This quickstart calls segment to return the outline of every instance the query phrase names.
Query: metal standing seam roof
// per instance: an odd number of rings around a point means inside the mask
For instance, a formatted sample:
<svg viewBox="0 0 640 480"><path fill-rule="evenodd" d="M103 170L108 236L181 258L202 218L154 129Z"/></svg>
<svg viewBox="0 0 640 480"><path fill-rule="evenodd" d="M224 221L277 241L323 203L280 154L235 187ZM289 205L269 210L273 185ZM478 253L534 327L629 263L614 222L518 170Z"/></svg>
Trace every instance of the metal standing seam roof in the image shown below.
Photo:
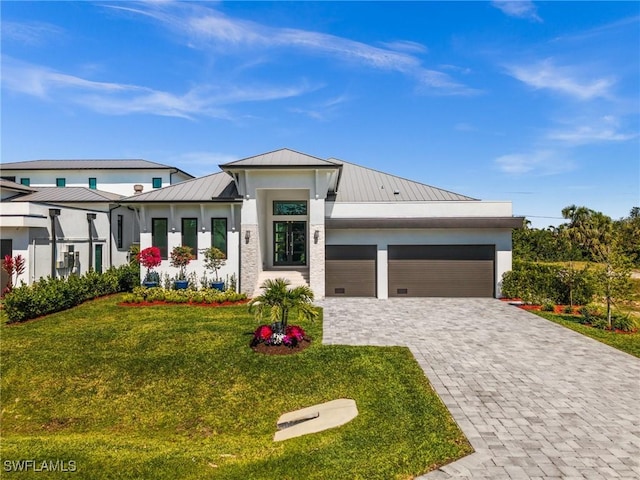
<svg viewBox="0 0 640 480"><path fill-rule="evenodd" d="M325 160L285 148L263 154L250 157L220 165L222 169L238 167L242 168L251 167L265 168L272 167L326 167L337 168L339 165L329 160Z"/></svg>
<svg viewBox="0 0 640 480"><path fill-rule="evenodd" d="M122 199L122 203L161 202L208 202L217 200L222 201L228 201L240 198L237 191L235 184L231 176L223 171L210 175L181 182L173 185L128 197Z"/></svg>
<svg viewBox="0 0 640 480"><path fill-rule="evenodd" d="M181 172L193 178L193 176L175 167L140 159L80 159L78 160L36 160L5 163L0 163L0 170L12 171L13 170L67 170L71 169L75 170L126 169L173 169Z"/></svg>
<svg viewBox="0 0 640 480"><path fill-rule="evenodd" d="M391 202L414 201L477 201L477 199L396 176L340 160L331 159L332 162L342 164L342 172L335 202Z"/></svg>
<svg viewBox="0 0 640 480"><path fill-rule="evenodd" d="M11 202L116 202L124 197L114 193L98 190L89 189L88 187L38 187L35 192L12 199Z"/></svg>
<svg viewBox="0 0 640 480"><path fill-rule="evenodd" d="M0 178L0 187L5 188L19 192L34 192L35 190L34 188L24 185L8 180Z"/></svg>

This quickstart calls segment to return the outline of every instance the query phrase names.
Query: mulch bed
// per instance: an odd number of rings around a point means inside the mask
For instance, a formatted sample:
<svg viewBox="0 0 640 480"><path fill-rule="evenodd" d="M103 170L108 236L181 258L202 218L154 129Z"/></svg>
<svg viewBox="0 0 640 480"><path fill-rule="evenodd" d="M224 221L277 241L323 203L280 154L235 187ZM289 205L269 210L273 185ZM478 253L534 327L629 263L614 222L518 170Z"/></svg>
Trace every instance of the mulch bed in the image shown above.
<svg viewBox="0 0 640 480"><path fill-rule="evenodd" d="M145 302L133 303L121 302L117 304L118 306L131 307L139 307L160 306L183 305L191 306L210 307L214 307L231 306L242 305L248 303L250 299L246 299L233 302L227 301L220 303L189 302L173 302L161 301Z"/></svg>
<svg viewBox="0 0 640 480"><path fill-rule="evenodd" d="M311 341L305 338L298 343L296 347L290 347L283 345L268 345L261 343L252 348L255 352L267 355L289 355L296 354L304 350L310 346Z"/></svg>

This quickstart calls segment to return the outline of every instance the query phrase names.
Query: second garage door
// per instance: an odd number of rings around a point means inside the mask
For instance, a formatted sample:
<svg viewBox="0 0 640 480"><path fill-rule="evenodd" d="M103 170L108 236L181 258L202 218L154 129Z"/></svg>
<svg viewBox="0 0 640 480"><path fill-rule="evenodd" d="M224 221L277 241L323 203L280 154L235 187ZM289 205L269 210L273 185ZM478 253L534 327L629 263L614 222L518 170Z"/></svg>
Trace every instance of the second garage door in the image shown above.
<svg viewBox="0 0 640 480"><path fill-rule="evenodd" d="M325 253L325 286L326 296L371 297L376 297L376 261L377 249L376 245L327 245Z"/></svg>
<svg viewBox="0 0 640 480"><path fill-rule="evenodd" d="M389 288L388 293L390 297L493 297L495 292L494 267L495 245L389 245L388 250L388 268Z"/></svg>

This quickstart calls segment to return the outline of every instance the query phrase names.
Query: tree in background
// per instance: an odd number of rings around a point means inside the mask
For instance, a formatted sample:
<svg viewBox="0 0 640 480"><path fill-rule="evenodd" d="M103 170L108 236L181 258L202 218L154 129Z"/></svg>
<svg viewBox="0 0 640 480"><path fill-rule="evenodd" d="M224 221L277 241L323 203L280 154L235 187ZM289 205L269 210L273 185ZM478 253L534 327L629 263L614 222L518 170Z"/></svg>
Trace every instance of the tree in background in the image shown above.
<svg viewBox="0 0 640 480"><path fill-rule="evenodd" d="M571 242L582 247L589 255L591 260L600 264L604 267L599 273L601 292L606 300L607 308L607 320L610 330L612 326L611 308L615 301L627 295L630 289L630 282L631 260L625 255L621 239L616 230L616 226L610 217L585 207L579 207L572 205L562 210L562 216L570 221L566 228L566 233Z"/></svg>

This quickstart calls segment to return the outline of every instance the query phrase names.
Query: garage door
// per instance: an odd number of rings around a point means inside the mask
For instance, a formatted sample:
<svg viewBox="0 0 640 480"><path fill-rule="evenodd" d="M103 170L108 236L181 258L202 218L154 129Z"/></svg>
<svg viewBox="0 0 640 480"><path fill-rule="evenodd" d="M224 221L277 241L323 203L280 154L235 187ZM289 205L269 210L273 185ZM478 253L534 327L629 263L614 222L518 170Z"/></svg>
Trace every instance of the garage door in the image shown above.
<svg viewBox="0 0 640 480"><path fill-rule="evenodd" d="M376 265L377 245L327 245L325 253L325 296L372 297L376 297Z"/></svg>
<svg viewBox="0 0 640 480"><path fill-rule="evenodd" d="M495 245L389 245L388 250L388 259L389 297L493 297L495 289L494 271Z"/></svg>

